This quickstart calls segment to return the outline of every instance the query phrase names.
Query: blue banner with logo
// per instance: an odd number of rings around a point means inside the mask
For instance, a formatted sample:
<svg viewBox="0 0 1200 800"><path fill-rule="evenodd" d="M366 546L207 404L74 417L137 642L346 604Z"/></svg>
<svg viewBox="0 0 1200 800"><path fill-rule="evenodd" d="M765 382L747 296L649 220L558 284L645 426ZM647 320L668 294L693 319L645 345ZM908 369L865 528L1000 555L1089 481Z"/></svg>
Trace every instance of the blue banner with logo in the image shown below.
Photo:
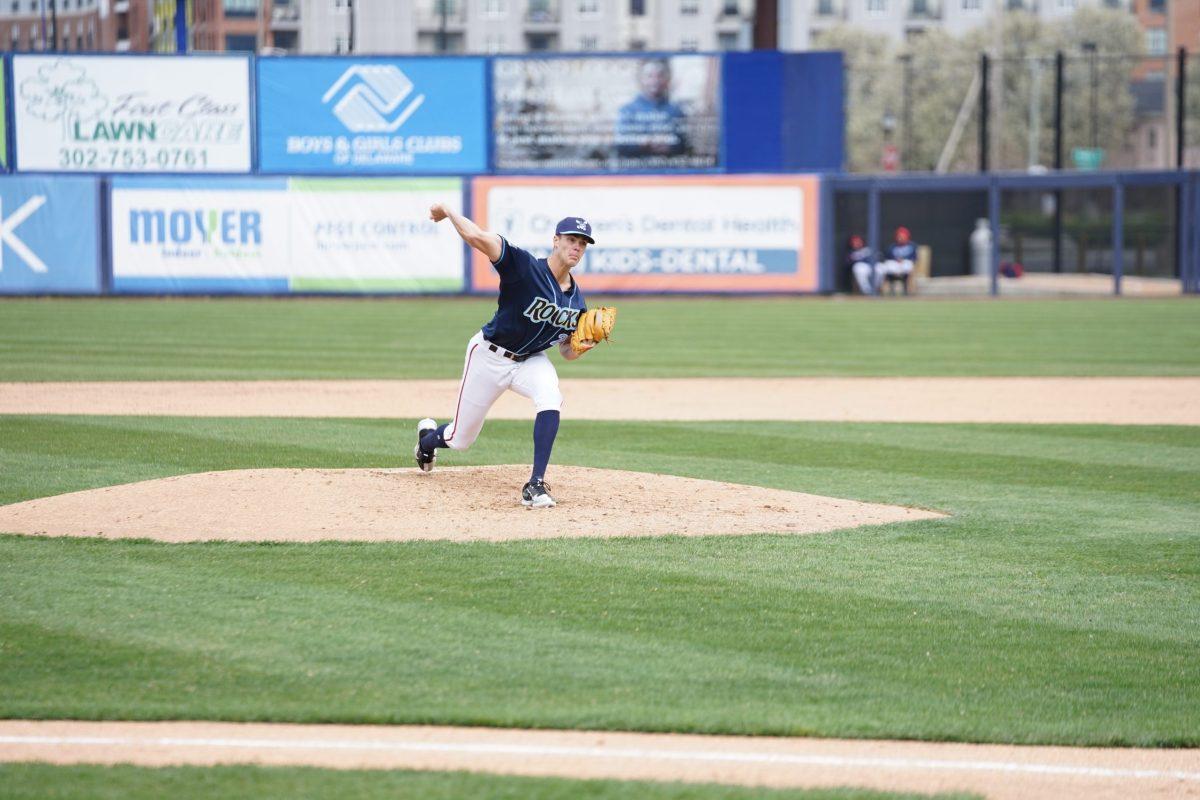
<svg viewBox="0 0 1200 800"><path fill-rule="evenodd" d="M93 294L100 292L99 197L98 179L89 177L10 177L0 177L0 294L82 293Z"/></svg>
<svg viewBox="0 0 1200 800"><path fill-rule="evenodd" d="M263 58L257 64L259 170L264 173L388 173L475 173L488 171L485 58L296 58L281 59Z"/></svg>

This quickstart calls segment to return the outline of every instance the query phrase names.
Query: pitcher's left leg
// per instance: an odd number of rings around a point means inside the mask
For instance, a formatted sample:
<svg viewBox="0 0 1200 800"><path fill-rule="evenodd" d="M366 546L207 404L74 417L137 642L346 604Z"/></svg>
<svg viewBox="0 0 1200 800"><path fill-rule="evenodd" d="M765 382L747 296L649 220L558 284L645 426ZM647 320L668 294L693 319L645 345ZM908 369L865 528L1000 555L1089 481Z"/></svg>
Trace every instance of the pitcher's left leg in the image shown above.
<svg viewBox="0 0 1200 800"><path fill-rule="evenodd" d="M510 386L516 392L533 400L536 414L533 432L534 446L534 456L530 479L522 491L522 503L533 508L553 507L555 503L544 480L553 445L557 435L563 398L559 386L557 373L551 360L543 353L522 362Z"/></svg>

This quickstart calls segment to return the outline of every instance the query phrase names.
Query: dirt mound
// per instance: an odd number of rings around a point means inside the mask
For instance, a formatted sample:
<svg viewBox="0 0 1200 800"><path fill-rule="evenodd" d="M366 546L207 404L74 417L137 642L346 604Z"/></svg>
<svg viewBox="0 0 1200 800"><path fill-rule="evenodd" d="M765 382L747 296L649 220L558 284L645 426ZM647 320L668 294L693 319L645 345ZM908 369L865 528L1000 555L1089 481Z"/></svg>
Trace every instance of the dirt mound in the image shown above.
<svg viewBox="0 0 1200 800"><path fill-rule="evenodd" d="M361 540L366 541L452 540L457 541L531 539L586 536L725 535L760 533L800 534L945 516L931 511L867 503L773 489L671 476L555 465L548 476L558 507L536 511L520 506L519 490L528 476L528 466L497 466L436 468L431 474L411 469L263 469L199 473L77 492L0 507L0 531L38 535L155 539L173 542L216 540L259 541Z"/></svg>

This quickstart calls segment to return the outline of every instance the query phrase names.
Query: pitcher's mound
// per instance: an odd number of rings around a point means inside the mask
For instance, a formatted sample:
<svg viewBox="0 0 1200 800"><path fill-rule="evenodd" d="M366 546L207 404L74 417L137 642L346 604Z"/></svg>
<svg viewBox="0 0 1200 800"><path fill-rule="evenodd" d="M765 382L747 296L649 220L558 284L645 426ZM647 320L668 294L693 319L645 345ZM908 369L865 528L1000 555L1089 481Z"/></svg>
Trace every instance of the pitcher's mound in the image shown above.
<svg viewBox="0 0 1200 800"><path fill-rule="evenodd" d="M35 535L157 539L172 542L216 540L256 541L381 540L499 540L591 536L713 535L763 533L806 533L945 516L932 511L851 501L773 489L671 476L555 465L548 479L559 506L539 511L520 505L520 489L528 475L528 466L498 466L436 468L431 474L408 469L264 469L199 473L53 496L0 507L0 531Z"/></svg>

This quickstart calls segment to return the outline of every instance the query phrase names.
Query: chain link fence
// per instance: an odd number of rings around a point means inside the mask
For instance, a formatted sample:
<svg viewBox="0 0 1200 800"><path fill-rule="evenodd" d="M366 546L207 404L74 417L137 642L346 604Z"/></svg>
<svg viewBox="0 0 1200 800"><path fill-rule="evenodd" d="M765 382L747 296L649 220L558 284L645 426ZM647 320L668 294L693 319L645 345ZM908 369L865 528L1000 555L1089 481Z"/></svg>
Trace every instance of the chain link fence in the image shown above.
<svg viewBox="0 0 1200 800"><path fill-rule="evenodd" d="M855 173L1019 171L1120 169L1125 170L1174 170L1179 164L1178 134L1180 57L1176 56L1111 55L1086 48L1071 54L997 58L965 55L950 48L928 47L886 59L848 58L846 73L846 168ZM1192 54L1183 59L1183 166L1200 168L1200 54Z"/></svg>

